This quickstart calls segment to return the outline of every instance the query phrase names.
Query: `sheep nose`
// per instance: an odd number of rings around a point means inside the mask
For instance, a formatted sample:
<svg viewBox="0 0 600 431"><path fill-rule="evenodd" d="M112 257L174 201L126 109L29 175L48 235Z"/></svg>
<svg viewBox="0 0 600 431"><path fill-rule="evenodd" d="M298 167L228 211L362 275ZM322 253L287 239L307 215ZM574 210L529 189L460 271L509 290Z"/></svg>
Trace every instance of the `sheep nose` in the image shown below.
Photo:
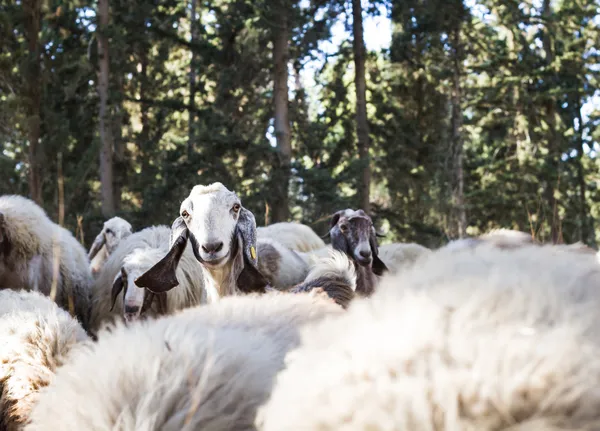
<svg viewBox="0 0 600 431"><path fill-rule="evenodd" d="M359 253L361 257L365 258L366 259L370 258L372 253L371 252L370 250L361 250Z"/></svg>
<svg viewBox="0 0 600 431"><path fill-rule="evenodd" d="M205 243L202 247L203 251L207 253L215 253L220 251L223 247L223 243L224 242L220 241L219 242Z"/></svg>
<svg viewBox="0 0 600 431"><path fill-rule="evenodd" d="M133 315L137 314L140 308L140 307L136 305L134 306L129 306L125 305L124 310L126 314Z"/></svg>

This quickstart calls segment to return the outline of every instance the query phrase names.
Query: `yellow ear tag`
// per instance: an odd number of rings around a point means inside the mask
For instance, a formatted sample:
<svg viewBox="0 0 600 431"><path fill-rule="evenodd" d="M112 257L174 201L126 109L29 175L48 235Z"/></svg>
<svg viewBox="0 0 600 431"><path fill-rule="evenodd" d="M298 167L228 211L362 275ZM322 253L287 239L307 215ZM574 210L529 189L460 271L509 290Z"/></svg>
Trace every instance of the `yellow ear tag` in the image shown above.
<svg viewBox="0 0 600 431"><path fill-rule="evenodd" d="M256 255L255 248L252 246L251 245L250 252L253 259L256 259Z"/></svg>

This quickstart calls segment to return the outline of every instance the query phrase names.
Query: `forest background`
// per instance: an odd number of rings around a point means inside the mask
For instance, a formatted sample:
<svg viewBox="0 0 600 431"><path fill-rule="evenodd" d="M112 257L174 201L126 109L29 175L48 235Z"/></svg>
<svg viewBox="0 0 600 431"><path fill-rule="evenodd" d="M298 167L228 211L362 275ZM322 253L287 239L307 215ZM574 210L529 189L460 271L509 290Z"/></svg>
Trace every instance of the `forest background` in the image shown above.
<svg viewBox="0 0 600 431"><path fill-rule="evenodd" d="M237 192L245 206L254 212L258 225L296 219L325 234L331 213L346 208L366 208L389 241L417 242L433 248L455 238L503 227L530 232L543 242L584 242L595 247L600 230L599 85L600 2L587 0L378 0L96 0L0 0L0 194L23 194L40 203L52 219L69 227L88 246L106 219L117 214L129 220L136 230L158 223L170 224L193 185L220 181Z"/></svg>

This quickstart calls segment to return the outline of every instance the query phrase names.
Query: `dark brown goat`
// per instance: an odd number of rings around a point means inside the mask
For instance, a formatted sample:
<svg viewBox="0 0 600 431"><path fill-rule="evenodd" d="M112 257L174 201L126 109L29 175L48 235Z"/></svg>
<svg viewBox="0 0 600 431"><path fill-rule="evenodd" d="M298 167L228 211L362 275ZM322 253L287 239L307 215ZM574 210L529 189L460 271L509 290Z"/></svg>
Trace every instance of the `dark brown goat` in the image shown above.
<svg viewBox="0 0 600 431"><path fill-rule="evenodd" d="M378 249L377 236L382 236L376 233L371 218L362 210L347 209L336 212L331 219L329 232L325 237L330 236L331 244L334 249L344 252L354 263L357 275L356 288L356 294L367 297L373 293L377 284L377 276L382 276L388 269L378 256Z"/></svg>

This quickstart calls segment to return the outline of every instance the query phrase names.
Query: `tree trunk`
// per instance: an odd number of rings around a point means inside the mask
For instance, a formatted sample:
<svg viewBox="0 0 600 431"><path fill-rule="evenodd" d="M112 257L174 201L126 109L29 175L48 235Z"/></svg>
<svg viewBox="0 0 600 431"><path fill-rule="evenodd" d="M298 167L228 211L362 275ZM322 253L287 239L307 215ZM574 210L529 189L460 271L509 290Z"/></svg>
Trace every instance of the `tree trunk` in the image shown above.
<svg viewBox="0 0 600 431"><path fill-rule="evenodd" d="M595 235L593 223L588 207L586 197L586 185L584 168L583 164L584 152L584 140L583 135L584 131L583 120L581 113L581 98L578 91L576 104L577 114L577 118L579 123L578 136L578 146L577 169L577 178L579 187L580 207L580 223L581 227L580 232L580 241L591 246L596 246Z"/></svg>
<svg viewBox="0 0 600 431"><path fill-rule="evenodd" d="M39 144L41 129L40 130L41 92L42 86L41 79L40 50L39 41L41 5L41 0L23 0L23 4L25 31L28 46L29 58L27 63L26 84L27 112L28 120L27 124L29 143L29 192L31 199L40 205L43 205L42 190L42 175L43 155Z"/></svg>
<svg viewBox="0 0 600 431"><path fill-rule="evenodd" d="M191 57L189 77L190 94L188 116L189 117L188 124L188 159L190 158L194 150L194 134L196 116L194 111L195 105L196 81L197 55L193 47L191 49ZM198 21L196 17L197 5L197 0L191 0L191 16L190 20L191 30L191 41L193 46L198 39Z"/></svg>
<svg viewBox="0 0 600 431"><path fill-rule="evenodd" d="M549 127L548 142L548 164L549 168L545 193L548 206L551 212L549 219L551 230L551 239L552 243L558 243L560 232L560 221L558 215L558 203L555 197L555 187L558 187L558 174L560 153L556 121L556 109L554 97L548 94L546 102L546 108L547 122ZM546 57L546 65L550 65L554 61L554 56L552 40L552 26L550 21L552 16L551 4L550 0L544 0L542 14L545 20L545 30L543 34L542 41ZM556 76L553 74L550 85L555 85L557 82Z"/></svg>
<svg viewBox="0 0 600 431"><path fill-rule="evenodd" d="M453 80L452 103L452 114L451 118L452 130L453 162L453 166L455 187L453 187L453 198L455 209L455 215L457 223L457 229L459 238L466 237L467 221L464 197L463 146L462 133L462 118L463 114L461 106L462 94L461 88L462 50L460 38L460 24L453 32Z"/></svg>
<svg viewBox="0 0 600 431"><path fill-rule="evenodd" d="M121 198L123 185L126 184L125 150L125 144L123 140L122 128L123 126L124 114L123 101L121 96L114 106L115 110L113 121L114 151L114 162L115 174L113 179L115 211L118 211L121 207ZM118 94L123 94L123 78L120 74L117 80L117 88Z"/></svg>
<svg viewBox="0 0 600 431"><path fill-rule="evenodd" d="M99 58L98 89L100 102L99 109L99 130L101 143L100 162L101 195L102 199L102 213L104 217L109 218L114 216L115 212L113 186L113 148L112 125L109 103L109 52L108 37L106 33L109 21L109 0L98 0L98 44Z"/></svg>
<svg viewBox="0 0 600 431"><path fill-rule="evenodd" d="M369 154L369 130L367 118L366 103L365 56L366 58L366 52L363 35L363 26L361 0L352 0L353 10L353 45L355 69L356 105L356 128L358 144L358 150L360 161L364 164L358 188L359 205L366 213L370 213L370 184L371 176Z"/></svg>
<svg viewBox="0 0 600 431"><path fill-rule="evenodd" d="M274 96L274 126L277 143L277 163L274 167L273 184L272 219L273 223L285 221L289 218L289 206L288 191L291 167L291 140L288 107L288 75L289 41L290 37L288 23L287 8L282 6L278 25L273 28Z"/></svg>

